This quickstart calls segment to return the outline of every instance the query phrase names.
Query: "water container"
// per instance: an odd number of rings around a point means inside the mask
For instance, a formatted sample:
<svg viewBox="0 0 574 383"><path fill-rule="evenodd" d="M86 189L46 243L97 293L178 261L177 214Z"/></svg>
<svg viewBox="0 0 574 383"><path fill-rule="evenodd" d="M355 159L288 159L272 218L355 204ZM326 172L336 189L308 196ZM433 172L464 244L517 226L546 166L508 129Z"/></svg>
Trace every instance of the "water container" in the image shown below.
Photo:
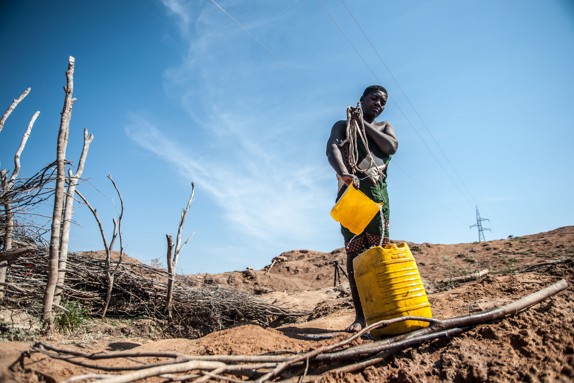
<svg viewBox="0 0 574 383"><path fill-rule="evenodd" d="M397 244L388 244L383 248L379 246L369 249L358 256L353 260L354 275L367 325L383 320L391 319L403 316L416 316L432 318L431 308L414 258L406 243ZM371 332L374 337L400 334L428 326L428 322L408 320L393 324L387 327L376 329Z"/></svg>
<svg viewBox="0 0 574 383"><path fill-rule="evenodd" d="M351 184L339 199L331 211L331 216L343 226L355 234L361 234L373 218L381 209L382 203L377 203L372 200L366 195L362 191L358 190Z"/></svg>

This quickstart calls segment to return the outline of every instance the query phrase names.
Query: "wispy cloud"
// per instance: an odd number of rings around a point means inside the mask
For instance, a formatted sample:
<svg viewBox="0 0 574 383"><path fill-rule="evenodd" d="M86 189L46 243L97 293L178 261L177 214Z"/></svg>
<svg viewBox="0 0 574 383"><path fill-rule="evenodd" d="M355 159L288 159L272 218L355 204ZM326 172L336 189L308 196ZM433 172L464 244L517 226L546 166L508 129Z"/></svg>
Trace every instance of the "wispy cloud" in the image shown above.
<svg viewBox="0 0 574 383"><path fill-rule="evenodd" d="M163 4L171 15L175 18L179 26L180 31L183 35L187 35L190 27L190 12L189 8L190 2L188 2L177 0L162 0Z"/></svg>
<svg viewBox="0 0 574 383"><path fill-rule="evenodd" d="M256 145L240 144L236 154L223 158L217 156L210 157L204 154L201 160L196 160L197 156L165 133L165 126L161 130L150 121L139 115L132 115L131 121L125 127L128 137L142 147L160 157L178 171L185 180L193 179L225 212L223 218L239 232L263 240L274 241L281 236L290 238L311 236L319 230L315 217L324 215L330 196L325 196L316 182L310 182L325 176L322 168L315 166L305 166L294 168L290 165L285 165Z"/></svg>
<svg viewBox="0 0 574 383"><path fill-rule="evenodd" d="M164 4L180 28L185 54L181 61L166 69L164 75L164 87L169 94L176 96L191 121L162 123L160 129L152 119L134 113L125 128L127 134L135 143L158 156L179 172L187 184L190 179L221 208L220 224L238 237L252 238L258 244L251 247L252 252L262 251L261 245L290 246L295 242L312 244L315 238L321 238L333 196L324 183L333 182L333 172L325 172L326 164L323 155L324 146L307 150L306 124L311 124L308 106L301 100L298 109L292 97L285 94L275 81L280 81L285 74L285 69L254 44L249 37L208 2L204 2L201 9L195 3L192 17L190 2L165 0ZM192 135L199 138L184 142L175 138L182 135ZM244 253L248 253L245 243L241 243Z"/></svg>

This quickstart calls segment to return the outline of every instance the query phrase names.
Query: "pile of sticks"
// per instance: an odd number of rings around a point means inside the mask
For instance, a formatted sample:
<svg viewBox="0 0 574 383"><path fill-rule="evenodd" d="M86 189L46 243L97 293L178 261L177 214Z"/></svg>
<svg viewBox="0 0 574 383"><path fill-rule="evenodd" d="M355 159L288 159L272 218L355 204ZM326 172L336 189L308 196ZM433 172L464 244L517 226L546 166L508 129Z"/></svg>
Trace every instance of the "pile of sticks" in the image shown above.
<svg viewBox="0 0 574 383"><path fill-rule="evenodd" d="M114 317L145 317L159 320L166 324L164 331L167 335L174 336L197 337L239 323L249 322L264 325L294 316L306 315L306 313L289 311L271 304L264 303L253 294L236 289L228 289L215 286L196 286L186 278L177 278L171 319L167 315L165 309L168 277L168 273L164 270L139 263L121 262L116 273L111 302L106 315ZM5 299L3 303L8 307L19 308L33 314L41 314L43 293L45 288L48 263L47 251L38 250L21 256L11 264L5 286ZM88 315L97 316L103 309L107 285L105 274L105 259L84 253L80 254L70 253L68 261L64 291L64 299L77 301Z"/></svg>

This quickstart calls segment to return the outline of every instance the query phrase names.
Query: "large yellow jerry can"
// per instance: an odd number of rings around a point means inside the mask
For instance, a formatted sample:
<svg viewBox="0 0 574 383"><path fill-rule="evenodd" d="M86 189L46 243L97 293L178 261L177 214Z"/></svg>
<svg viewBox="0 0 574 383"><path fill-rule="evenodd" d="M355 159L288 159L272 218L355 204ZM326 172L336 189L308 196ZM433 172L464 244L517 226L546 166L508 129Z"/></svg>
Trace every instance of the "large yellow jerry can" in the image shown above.
<svg viewBox="0 0 574 383"><path fill-rule="evenodd" d="M358 235L363 231L373 218L381 209L382 203L376 203L361 191L356 189L351 183L332 209L331 214L332 218L339 222L343 226L353 233Z"/></svg>
<svg viewBox="0 0 574 383"><path fill-rule="evenodd" d="M353 260L354 275L364 315L368 325L384 320L405 316L416 316L432 318L431 308L414 258L406 243L397 244L388 244L383 248L379 246L369 249L358 256ZM379 337L383 335L394 335L404 333L428 326L428 322L408 320L393 324L381 329L376 329L371 332L374 337Z"/></svg>

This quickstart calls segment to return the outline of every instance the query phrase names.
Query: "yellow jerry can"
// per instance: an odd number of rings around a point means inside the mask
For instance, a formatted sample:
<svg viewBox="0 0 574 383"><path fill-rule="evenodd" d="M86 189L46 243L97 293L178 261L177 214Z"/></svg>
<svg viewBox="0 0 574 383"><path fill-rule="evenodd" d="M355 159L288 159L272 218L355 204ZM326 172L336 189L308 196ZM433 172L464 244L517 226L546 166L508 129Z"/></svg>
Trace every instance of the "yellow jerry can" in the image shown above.
<svg viewBox="0 0 574 383"><path fill-rule="evenodd" d="M405 316L415 316L432 318L431 308L414 258L407 244L402 242L401 244L387 244L384 248L379 246L369 249L358 256L353 260L354 275L364 315L368 325L384 320ZM374 330L370 333L375 337L400 334L429 326L428 322L411 320L407 320Z"/></svg>
<svg viewBox="0 0 574 383"><path fill-rule="evenodd" d="M376 203L361 191L357 189L351 184L339 199L331 211L331 217L353 233L358 234L362 233L363 231L373 218L381 209L382 203Z"/></svg>

